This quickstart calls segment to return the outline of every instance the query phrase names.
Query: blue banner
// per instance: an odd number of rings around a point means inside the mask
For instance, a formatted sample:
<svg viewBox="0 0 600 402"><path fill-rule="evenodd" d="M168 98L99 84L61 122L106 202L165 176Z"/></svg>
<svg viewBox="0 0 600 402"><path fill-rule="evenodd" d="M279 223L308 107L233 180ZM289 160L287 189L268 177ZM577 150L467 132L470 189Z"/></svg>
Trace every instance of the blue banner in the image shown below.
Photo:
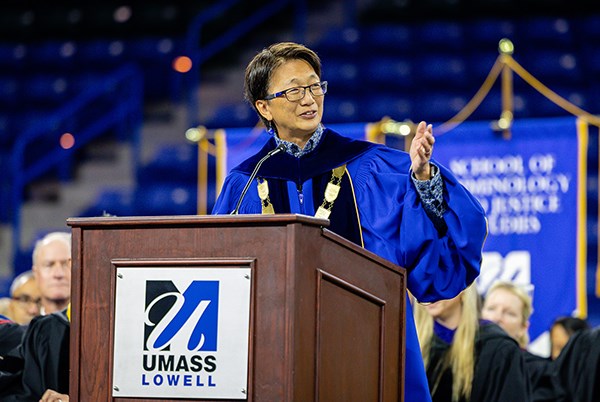
<svg viewBox="0 0 600 402"><path fill-rule="evenodd" d="M526 288L533 298L534 311L529 332L532 341L541 336L558 316L575 314L586 317L585 280L586 247L585 230L586 207L585 194L587 127L577 122L575 118L517 120L511 129L512 137L504 140L501 132L493 131L488 122L466 122L447 133L436 138L434 158L451 169L458 178L480 201L487 213L489 232L484 248L482 273L478 280L478 287L482 295L495 280L509 280Z"/></svg>

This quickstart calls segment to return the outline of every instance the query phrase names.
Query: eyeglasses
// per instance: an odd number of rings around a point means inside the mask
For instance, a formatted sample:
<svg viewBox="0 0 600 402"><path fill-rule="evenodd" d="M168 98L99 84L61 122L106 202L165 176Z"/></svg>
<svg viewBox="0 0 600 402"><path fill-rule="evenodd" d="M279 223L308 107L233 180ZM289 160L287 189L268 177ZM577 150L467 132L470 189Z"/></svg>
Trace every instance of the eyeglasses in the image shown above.
<svg viewBox="0 0 600 402"><path fill-rule="evenodd" d="M288 101L293 102L298 101L304 98L306 93L306 89L309 89L312 96L324 96L327 92L327 81L322 81L306 86L300 86L291 88L266 96L263 100L269 100L274 99L278 97L285 96Z"/></svg>
<svg viewBox="0 0 600 402"><path fill-rule="evenodd" d="M12 299L24 305L34 304L38 306L42 305L41 304L41 298L35 298L35 299L28 295L22 295L18 296L13 296Z"/></svg>

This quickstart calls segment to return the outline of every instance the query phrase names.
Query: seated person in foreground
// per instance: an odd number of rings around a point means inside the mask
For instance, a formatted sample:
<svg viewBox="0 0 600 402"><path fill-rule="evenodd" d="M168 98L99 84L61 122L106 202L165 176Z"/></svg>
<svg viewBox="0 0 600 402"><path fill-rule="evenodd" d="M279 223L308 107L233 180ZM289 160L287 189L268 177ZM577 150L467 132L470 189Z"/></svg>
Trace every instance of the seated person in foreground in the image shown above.
<svg viewBox="0 0 600 402"><path fill-rule="evenodd" d="M532 402L554 402L557 397L557 391L554 379L554 366L551 360L531 353L526 349L529 343L529 335L530 317L533 311L532 300L530 296L523 287L510 282L502 281L497 281L490 288L486 294L481 313L481 317L497 324L510 336L518 342L524 358L532 389Z"/></svg>
<svg viewBox="0 0 600 402"><path fill-rule="evenodd" d="M47 390L54 390L62 394L68 394L69 382L69 357L70 311L68 307L63 311L37 317L32 320L25 334L21 348L24 366L21 382L23 388L10 397L3 399L3 401L39 401Z"/></svg>

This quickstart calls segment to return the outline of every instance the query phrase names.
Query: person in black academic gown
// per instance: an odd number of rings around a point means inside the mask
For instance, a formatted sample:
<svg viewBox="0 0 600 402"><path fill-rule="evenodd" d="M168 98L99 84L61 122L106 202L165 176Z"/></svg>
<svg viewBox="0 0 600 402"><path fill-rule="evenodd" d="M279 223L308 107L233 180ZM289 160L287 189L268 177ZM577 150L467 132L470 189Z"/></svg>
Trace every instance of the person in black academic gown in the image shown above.
<svg viewBox="0 0 600 402"><path fill-rule="evenodd" d="M23 367L23 362L19 354L17 349L20 344L26 329L26 327L16 323L3 316L0 316L0 401L4 399L7 395L11 395L19 389L21 375L21 371Z"/></svg>
<svg viewBox="0 0 600 402"><path fill-rule="evenodd" d="M600 401L600 328L593 329L583 329L573 334L569 339L568 343L561 351L558 357L555 361L557 373L557 379L560 385L562 393L556 402L596 402Z"/></svg>
<svg viewBox="0 0 600 402"><path fill-rule="evenodd" d="M518 342L522 352L530 381L532 392L532 402L555 402L557 398L557 390L554 379L554 365L551 359L533 354L526 349L529 343L529 336L528 331L530 324L530 317L533 311L531 295L522 286L506 281L497 281L487 291L483 305L481 315L483 319L491 321L497 324L510 336Z"/></svg>
<svg viewBox="0 0 600 402"><path fill-rule="evenodd" d="M23 361L23 369L21 379L21 389L12 395L5 397L1 400L8 402L16 401L39 402L47 389L55 390L63 394L68 394L69 380L69 337L70 331L69 310L68 308L60 312L34 318L29 325L23 339L21 347L21 354ZM66 397L62 402L67 402ZM54 398L57 402L60 398Z"/></svg>
<svg viewBox="0 0 600 402"><path fill-rule="evenodd" d="M550 328L551 359L556 360L572 335L581 330L590 329L590 326L586 320L578 317L564 316L560 316L555 319Z"/></svg>
<svg viewBox="0 0 600 402"><path fill-rule="evenodd" d="M497 325L488 321L480 321L478 314L478 294L473 284L455 298L424 305L416 303L414 307L415 319L433 402L527 402L531 400L530 388L523 357L516 341L510 337Z"/></svg>

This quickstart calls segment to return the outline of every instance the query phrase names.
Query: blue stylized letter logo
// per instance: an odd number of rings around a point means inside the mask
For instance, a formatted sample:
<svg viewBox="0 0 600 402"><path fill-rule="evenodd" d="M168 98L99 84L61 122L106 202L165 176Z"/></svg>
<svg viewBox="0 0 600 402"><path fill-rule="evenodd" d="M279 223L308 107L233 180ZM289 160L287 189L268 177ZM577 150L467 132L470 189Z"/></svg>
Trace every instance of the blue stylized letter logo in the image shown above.
<svg viewBox="0 0 600 402"><path fill-rule="evenodd" d="M153 299L148 302L145 312L145 324L150 330L146 340L146 348L150 351L158 351L168 348L172 351L217 351L217 343L219 281L193 281L182 295L171 282L159 281L147 281L147 293L153 294ZM156 294L156 287L160 289L170 288L175 290Z"/></svg>

